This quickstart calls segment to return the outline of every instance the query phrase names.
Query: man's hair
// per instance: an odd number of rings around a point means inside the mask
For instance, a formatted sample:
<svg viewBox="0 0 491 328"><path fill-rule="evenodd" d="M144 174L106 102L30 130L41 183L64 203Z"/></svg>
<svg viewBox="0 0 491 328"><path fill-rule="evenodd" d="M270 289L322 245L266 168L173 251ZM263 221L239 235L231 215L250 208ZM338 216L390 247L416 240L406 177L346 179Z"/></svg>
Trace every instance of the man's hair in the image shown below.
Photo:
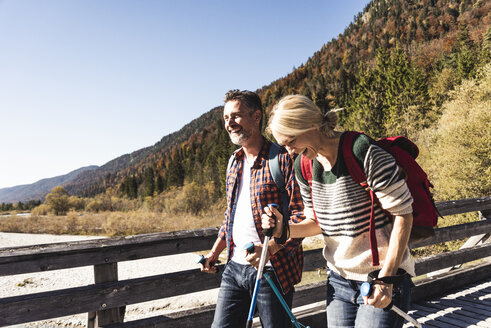
<svg viewBox="0 0 491 328"><path fill-rule="evenodd" d="M225 96L224 103L231 101L238 101L242 104L246 106L249 111L251 115L258 110L260 111L261 115L259 126L260 131L263 123L263 109L261 100L257 94L253 92L246 90L241 91L237 89L234 89L227 92Z"/></svg>
<svg viewBox="0 0 491 328"><path fill-rule="evenodd" d="M262 104L261 100L257 94L253 92L246 90L241 90L235 89L227 92L225 96L224 102L226 103L230 101L239 101L248 108L251 113L253 113L258 110L262 111Z"/></svg>

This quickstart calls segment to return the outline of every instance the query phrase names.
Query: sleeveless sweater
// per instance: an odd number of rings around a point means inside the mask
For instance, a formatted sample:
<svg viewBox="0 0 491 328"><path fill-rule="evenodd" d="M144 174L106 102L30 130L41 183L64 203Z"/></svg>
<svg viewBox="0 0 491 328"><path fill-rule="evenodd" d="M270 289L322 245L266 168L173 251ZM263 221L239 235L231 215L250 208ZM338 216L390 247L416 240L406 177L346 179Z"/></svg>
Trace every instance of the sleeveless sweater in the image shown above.
<svg viewBox="0 0 491 328"><path fill-rule="evenodd" d="M412 213L412 196L404 180L400 175L399 169L394 158L380 147L371 139L364 135L357 136L353 143L353 153L367 177L367 182L369 186L375 193L382 207L376 202L374 210L377 243L380 261L380 266L371 266L371 253L369 239L369 226L371 207L371 200L368 192L352 179L348 171L343 156L343 143L345 134L341 134L337 159L330 171L325 171L321 164L315 159L313 163L312 178L312 190L302 174L301 165L301 155L295 159L295 171L304 203L306 215L314 209L325 243L323 254L329 268L349 280L366 281L367 274L382 267L387 253L392 226L392 219L385 214L384 210L393 215L402 215ZM411 257L407 247L399 267L414 276L414 261Z"/></svg>

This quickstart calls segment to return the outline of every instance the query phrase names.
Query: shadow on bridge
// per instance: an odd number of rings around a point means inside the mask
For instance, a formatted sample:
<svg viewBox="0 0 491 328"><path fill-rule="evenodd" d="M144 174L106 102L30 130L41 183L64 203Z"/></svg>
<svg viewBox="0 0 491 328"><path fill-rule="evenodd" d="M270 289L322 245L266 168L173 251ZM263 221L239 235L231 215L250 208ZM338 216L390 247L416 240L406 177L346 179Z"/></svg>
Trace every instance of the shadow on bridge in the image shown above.
<svg viewBox="0 0 491 328"><path fill-rule="evenodd" d="M429 301L422 301L412 305L412 310L408 313L422 323L427 327L455 328L456 327L491 327L491 278L475 283L464 288L434 299ZM413 327L409 324L405 324L405 328Z"/></svg>

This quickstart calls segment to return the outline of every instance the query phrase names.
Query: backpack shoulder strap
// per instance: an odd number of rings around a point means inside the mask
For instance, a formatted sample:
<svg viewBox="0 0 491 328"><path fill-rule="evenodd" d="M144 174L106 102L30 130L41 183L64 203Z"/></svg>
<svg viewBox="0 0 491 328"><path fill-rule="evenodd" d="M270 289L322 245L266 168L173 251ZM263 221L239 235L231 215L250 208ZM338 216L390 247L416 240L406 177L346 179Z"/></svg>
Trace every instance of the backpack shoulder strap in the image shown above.
<svg viewBox="0 0 491 328"><path fill-rule="evenodd" d="M281 210L283 215L287 215L289 218L289 210L290 198L286 189L285 179L283 174L281 170L279 159L279 152L281 148L277 143L272 143L270 149L269 148L268 161L269 165L270 173L276 185L280 192L281 202L282 202L282 206ZM284 220L285 224L288 220Z"/></svg>
<svg viewBox="0 0 491 328"><path fill-rule="evenodd" d="M304 179L307 180L310 187L312 211L316 222L319 227L319 225L318 219L314 208L313 191L312 187L313 173L313 161L302 155L300 155L301 157L301 168L302 174Z"/></svg>
<svg viewBox="0 0 491 328"><path fill-rule="evenodd" d="M236 154L240 149L241 148L234 150L234 151L230 157L227 165L226 176L228 175L229 171L233 164L235 160L235 156Z"/></svg>
<svg viewBox="0 0 491 328"><path fill-rule="evenodd" d="M280 147L277 143L273 143L270 148L269 151L268 160L269 162L270 172L275 183L278 188L282 193L286 191L284 177L281 171L280 167L279 158L278 154L279 154Z"/></svg>
<svg viewBox="0 0 491 328"><path fill-rule="evenodd" d="M313 168L312 161L303 155L299 155L301 156L301 169L303 178L307 181L310 187L312 187L312 172Z"/></svg>
<svg viewBox="0 0 491 328"><path fill-rule="evenodd" d="M235 159L235 155L233 153L229 159L226 172L228 174L229 171Z"/></svg>
<svg viewBox="0 0 491 328"><path fill-rule="evenodd" d="M372 266L379 266L379 259L378 252L375 229L374 208L375 197L374 193L369 187L367 183L367 178L365 174L356 159L353 153L353 145L355 137L356 137L362 133L348 130L345 134L343 141L343 156L348 170L353 180L359 184L369 193L371 201L371 210L369 226L369 238L372 257Z"/></svg>

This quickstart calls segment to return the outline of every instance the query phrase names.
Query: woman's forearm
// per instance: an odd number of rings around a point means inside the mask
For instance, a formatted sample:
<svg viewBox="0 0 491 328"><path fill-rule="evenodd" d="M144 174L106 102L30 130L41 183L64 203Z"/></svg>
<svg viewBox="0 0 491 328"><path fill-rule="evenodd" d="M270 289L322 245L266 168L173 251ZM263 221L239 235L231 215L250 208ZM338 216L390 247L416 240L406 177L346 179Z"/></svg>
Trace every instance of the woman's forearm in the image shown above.
<svg viewBox="0 0 491 328"><path fill-rule="evenodd" d="M403 255L407 247L409 239L412 226L413 218L412 214L406 214L408 215L396 216L395 215L393 227L390 238L389 242L388 251L382 268L379 274L379 277L395 275L397 271L402 260Z"/></svg>
<svg viewBox="0 0 491 328"><path fill-rule="evenodd" d="M299 223L294 224L290 224L289 229L290 227L290 237L293 238L301 238L306 237L313 236L317 235L321 233L321 230L314 218L306 218L306 219Z"/></svg>

